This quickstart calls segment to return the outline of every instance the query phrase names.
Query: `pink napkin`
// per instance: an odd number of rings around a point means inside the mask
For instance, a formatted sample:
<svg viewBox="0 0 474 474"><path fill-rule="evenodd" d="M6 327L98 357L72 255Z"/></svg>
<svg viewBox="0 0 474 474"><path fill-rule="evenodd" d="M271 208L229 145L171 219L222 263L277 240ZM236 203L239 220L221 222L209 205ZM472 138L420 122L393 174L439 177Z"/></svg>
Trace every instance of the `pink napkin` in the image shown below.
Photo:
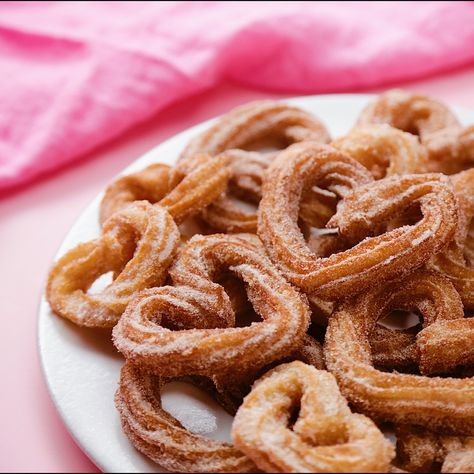
<svg viewBox="0 0 474 474"><path fill-rule="evenodd" d="M173 102L227 80L258 88L308 93L344 91L414 78L447 70L474 62L474 2L468 2L160 2L30 2L26 3L2 2L0 6L0 191L6 191L79 158L96 146L109 140Z"/></svg>

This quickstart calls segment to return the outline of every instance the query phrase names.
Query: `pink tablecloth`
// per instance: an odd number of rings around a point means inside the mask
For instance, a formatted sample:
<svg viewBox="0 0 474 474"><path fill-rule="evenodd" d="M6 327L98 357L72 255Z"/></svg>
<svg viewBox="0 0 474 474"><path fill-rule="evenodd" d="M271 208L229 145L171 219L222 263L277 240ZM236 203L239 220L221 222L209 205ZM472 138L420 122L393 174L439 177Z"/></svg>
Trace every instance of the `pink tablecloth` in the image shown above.
<svg viewBox="0 0 474 474"><path fill-rule="evenodd" d="M237 84L269 90L302 93L340 92L384 85L395 81L412 80L474 64L474 2L256 2L250 5L244 2L92 2L85 5L80 2L0 2L0 193L5 193L81 158L86 153L112 139L176 101L217 86L228 78Z"/></svg>
<svg viewBox="0 0 474 474"><path fill-rule="evenodd" d="M59 244L79 213L116 173L149 148L183 129L249 100L282 96L226 85L180 103L144 125L122 136L115 142L98 150L84 161L26 189L18 192L0 201L0 296L2 316L0 375L0 471L98 472L96 468L76 446L52 405L44 384L38 361L36 341L37 304L48 267ZM432 94L444 100L474 109L474 68L450 75L411 84L398 84L407 88Z"/></svg>

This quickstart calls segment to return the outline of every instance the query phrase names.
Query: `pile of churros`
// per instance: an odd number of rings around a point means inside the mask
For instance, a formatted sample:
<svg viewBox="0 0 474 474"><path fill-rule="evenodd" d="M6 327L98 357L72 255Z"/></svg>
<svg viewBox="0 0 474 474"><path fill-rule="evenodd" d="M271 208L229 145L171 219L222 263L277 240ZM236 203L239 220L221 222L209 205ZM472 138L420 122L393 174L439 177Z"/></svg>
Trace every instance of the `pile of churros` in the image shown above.
<svg viewBox="0 0 474 474"><path fill-rule="evenodd" d="M431 98L394 89L379 96L364 109L350 133L333 140L320 119L296 107L273 101L252 102L229 112L186 146L173 167L158 163L114 181L106 190L100 206L101 237L70 249L51 267L46 294L53 312L81 326L113 328L113 344L125 358L115 399L123 430L135 448L167 470L185 472L474 472L474 126L464 127L446 106ZM161 407L160 390L171 380L184 380L208 391L234 418L231 444L213 440L191 432ZM391 329L384 318L405 318L410 312L418 316L419 323L407 329ZM112 272L112 282L99 292L88 291L99 276ZM393 430L397 443L383 433Z"/></svg>

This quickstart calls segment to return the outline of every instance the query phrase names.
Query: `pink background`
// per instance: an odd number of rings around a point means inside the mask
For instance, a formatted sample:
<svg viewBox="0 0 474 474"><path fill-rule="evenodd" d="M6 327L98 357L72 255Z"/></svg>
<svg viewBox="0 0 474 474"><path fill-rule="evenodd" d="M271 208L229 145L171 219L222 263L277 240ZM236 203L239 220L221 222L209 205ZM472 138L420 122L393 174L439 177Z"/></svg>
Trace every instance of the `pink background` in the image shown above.
<svg viewBox="0 0 474 474"><path fill-rule="evenodd" d="M160 112L157 116L90 154L87 158L27 188L19 190L0 200L0 300L2 304L2 357L0 361L0 471L37 471L98 472L96 467L92 464L73 441L55 410L46 390L38 360L36 338L37 307L46 274L52 258L64 236L82 210L115 174L150 148L185 128L228 110L236 105L259 98L282 98L289 95L266 93L227 84L188 99ZM431 94L445 101L474 109L474 67L432 79L397 85L408 89Z"/></svg>

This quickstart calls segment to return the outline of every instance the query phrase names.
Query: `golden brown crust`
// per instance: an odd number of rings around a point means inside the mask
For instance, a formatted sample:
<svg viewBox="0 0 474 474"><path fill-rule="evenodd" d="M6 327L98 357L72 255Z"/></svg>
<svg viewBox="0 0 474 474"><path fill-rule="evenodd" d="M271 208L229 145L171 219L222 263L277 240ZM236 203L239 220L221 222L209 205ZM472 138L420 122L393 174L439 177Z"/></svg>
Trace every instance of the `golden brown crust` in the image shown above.
<svg viewBox="0 0 474 474"><path fill-rule="evenodd" d="M336 377L342 392L356 409L377 420L416 425L447 431L455 434L474 435L474 378L457 379L381 372L373 367L369 341L371 331L378 319L392 309L415 310L423 315L425 328L422 332L448 320L461 320L464 315L459 296L448 280L438 275L419 272L400 282L377 288L341 304L331 317L326 334L324 352L327 367ZM438 360L422 355L420 359L420 371L430 373L436 366ZM438 348L437 359L443 357L443 349Z"/></svg>
<svg viewBox="0 0 474 474"><path fill-rule="evenodd" d="M259 468L267 472L384 472L388 470L391 460L394 456L394 448L370 419L364 416L351 413L346 401L340 394L334 377L328 372L318 370L301 362L280 365L266 374L256 382L236 414L232 429L232 435L235 445L252 459ZM288 426L292 412L298 409L293 426Z"/></svg>
<svg viewBox="0 0 474 474"><path fill-rule="evenodd" d="M181 223L189 217L197 214L216 199L226 188L229 177L229 173L223 158L218 156L213 158L205 154L195 155L186 165L173 168L162 164L153 164L141 171L118 178L106 190L100 206L100 220L102 224L114 213L137 200L146 200L153 204L157 203L167 209L177 223Z"/></svg>
<svg viewBox="0 0 474 474"><path fill-rule="evenodd" d="M414 94L398 89L392 89L380 95L372 102L367 105L359 117L357 122L357 126L373 124L388 124L391 126L413 134L419 135L422 139L427 135L444 129L449 127L458 126L459 122L453 113L443 104L427 96Z"/></svg>
<svg viewBox="0 0 474 474"><path fill-rule="evenodd" d="M432 258L430 262L430 267L447 276L452 282L460 294L466 309L474 309L474 269L466 259L465 250L471 238L469 234L474 215L474 168L452 176L451 178L456 194L459 206L459 221L456 233L450 244L441 252Z"/></svg>
<svg viewBox="0 0 474 474"><path fill-rule="evenodd" d="M146 200L152 203L158 202L172 190L183 178L184 174L175 168L164 164L155 163L138 172L120 177L110 184L106 189L100 205L99 218L101 225L113 214L135 201L142 200Z"/></svg>
<svg viewBox="0 0 474 474"><path fill-rule="evenodd" d="M328 143L330 138L325 126L314 116L296 107L290 106L278 101L265 100L252 102L236 108L219 119L214 125L191 141L178 159L178 163L183 163L198 153L207 153L211 155L216 155L230 149L244 149L257 141L272 138L280 142L284 148L292 143L309 140L313 140L323 143Z"/></svg>
<svg viewBox="0 0 474 474"><path fill-rule="evenodd" d="M179 243L179 232L172 218L166 210L152 205L145 201L139 201L114 214L104 223L101 238L81 244L70 250L55 263L49 272L46 295L51 307L55 313L81 326L96 327L114 327L131 299L142 290L163 284ZM114 272L114 281L98 294L90 294L86 292L96 279L110 271Z"/></svg>
<svg viewBox="0 0 474 474"><path fill-rule="evenodd" d="M431 472L436 471L438 466L441 466L441 472L446 473L470 473L474 472L474 438L470 437L461 437L445 435L433 432L429 430L418 427L405 425L400 425L395 428L395 433L397 437L397 456L396 465L409 472Z"/></svg>
<svg viewBox="0 0 474 474"><path fill-rule="evenodd" d="M235 415L244 398L250 391L252 386L256 380L269 370L283 363L288 363L294 361L300 361L322 371L325 367L324 358L321 344L307 333L303 338L303 342L299 349L282 359L275 361L256 372L251 372L251 377L247 377L242 380L236 380L234 373L212 376L212 384L210 384L210 391L214 397L230 414Z"/></svg>
<svg viewBox="0 0 474 474"><path fill-rule="evenodd" d="M161 407L160 391L164 381L158 377L145 373L127 362L122 368L120 378L119 385L115 398L115 403L119 413L123 430L134 445L138 450L163 467L174 472L255 472L255 464L230 444L212 440L191 432Z"/></svg>
<svg viewBox="0 0 474 474"><path fill-rule="evenodd" d="M230 177L228 189L215 200L203 213L203 219L212 227L218 231L225 232L256 232L257 218L255 211L247 210L238 205L231 196L235 196L248 203L258 204L261 197L261 187L262 177L264 172L273 158L259 153L235 149L226 151L221 155L229 169Z"/></svg>
<svg viewBox="0 0 474 474"><path fill-rule="evenodd" d="M222 117L211 127L190 142L179 158L180 165L185 164L197 153L207 153L213 155L221 154L229 169L231 177L228 188L203 214L204 220L218 232L256 232L257 218L254 211L244 209L236 203L233 196L249 203L258 204L261 197L261 184L263 174L278 152L261 153L244 149L259 141L273 141L279 147L284 148L293 143L308 140L326 143L331 139L324 125L314 116L298 108L274 101L256 101L237 108ZM325 213L324 207L319 211Z"/></svg>
<svg viewBox="0 0 474 474"><path fill-rule="evenodd" d="M465 127L453 126L428 135L424 138L423 143L426 148L429 157L428 166L428 171L442 172L449 175L457 173L463 170L474 166L474 126Z"/></svg>
<svg viewBox="0 0 474 474"><path fill-rule="evenodd" d="M420 143L416 136L385 124L374 124L354 128L346 135L332 142L332 146L344 152L367 168L372 174L375 179L381 179L388 176L409 174L425 172L427 167L427 154L425 149Z"/></svg>
<svg viewBox="0 0 474 474"><path fill-rule="evenodd" d="M381 95L364 109L358 120L357 125L361 126L371 124L388 124L394 127L419 136L422 143L426 149L428 159L426 163L426 172L441 172L447 174L457 173L474 165L474 126L462 127L454 114L443 104L429 97L405 92L400 90L391 90Z"/></svg>
<svg viewBox="0 0 474 474"><path fill-rule="evenodd" d="M382 326L376 325L370 336L370 343L373 363L376 368L390 371L394 370L401 371L415 371L418 367L419 361L419 357L416 339L417 327L406 330L390 329Z"/></svg>
<svg viewBox="0 0 474 474"><path fill-rule="evenodd" d="M216 235L206 237L197 236L190 240L170 272L175 286L158 288L144 293L129 304L124 316L114 330L114 344L127 358L163 376L198 375L213 375L232 372L235 379L249 376L270 363L288 355L301 345L309 323L309 309L306 298L295 290L279 273L252 240L241 236ZM246 327L236 328L233 322L234 315L229 299L222 286L211 281L220 271L229 269L246 282L248 297L262 321ZM177 329L182 324L183 330L168 330L163 319L164 313Z"/></svg>
<svg viewBox="0 0 474 474"><path fill-rule="evenodd" d="M270 256L289 280L307 293L313 293L324 299L336 299L349 296L368 288L375 277L380 281L399 278L420 266L441 249L453 236L457 222L457 203L446 177L438 174L428 174L396 176L373 182L364 167L341 152L329 146L310 143L293 145L279 155L271 167L264 184L263 197L259 209L259 234ZM350 249L322 258L314 254L307 246L297 223L299 203L303 188L322 182L333 191L344 197L339 203L336 214L330 220L326 227L338 229L340 235L356 245ZM375 234L389 218L409 207L420 205L422 219L414 225L401 227L374 237L367 237Z"/></svg>

